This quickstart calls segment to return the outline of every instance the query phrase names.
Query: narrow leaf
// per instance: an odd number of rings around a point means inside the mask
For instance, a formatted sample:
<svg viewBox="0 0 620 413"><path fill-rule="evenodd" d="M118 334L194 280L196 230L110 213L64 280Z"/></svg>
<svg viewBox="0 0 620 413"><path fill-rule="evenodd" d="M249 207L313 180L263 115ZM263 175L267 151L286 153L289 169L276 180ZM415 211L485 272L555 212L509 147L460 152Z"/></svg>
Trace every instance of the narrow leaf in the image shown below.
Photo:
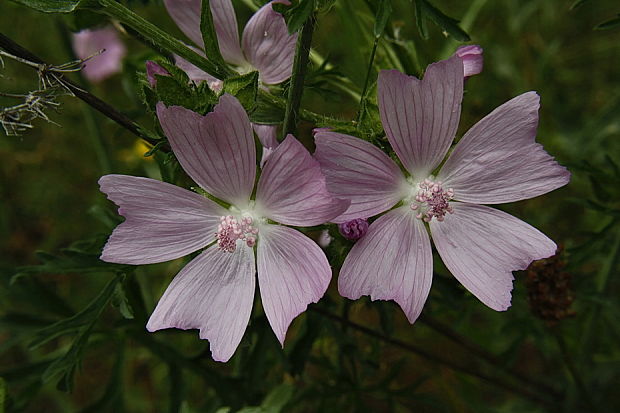
<svg viewBox="0 0 620 413"><path fill-rule="evenodd" d="M203 0L202 3L201 18L200 27L204 44L204 49L209 60L210 60L219 65L226 65L220 51L216 32L210 5L210 0Z"/></svg>
<svg viewBox="0 0 620 413"><path fill-rule="evenodd" d="M250 73L229 78L224 81L223 88L223 92L234 95L248 112L255 109L258 91L258 72L256 71Z"/></svg>
<svg viewBox="0 0 620 413"><path fill-rule="evenodd" d="M392 12L391 0L380 0L379 5L376 16L374 28L374 36L377 38L381 37L389 20L389 18Z"/></svg>
<svg viewBox="0 0 620 413"><path fill-rule="evenodd" d="M469 35L458 26L459 21L448 16L435 7L427 0L416 0L416 6L419 3L423 17L429 19L447 33L459 41L465 42L470 41Z"/></svg>
<svg viewBox="0 0 620 413"><path fill-rule="evenodd" d="M618 14L615 18L611 19L597 25L594 29L597 30L607 30L614 29L620 27L620 14Z"/></svg>

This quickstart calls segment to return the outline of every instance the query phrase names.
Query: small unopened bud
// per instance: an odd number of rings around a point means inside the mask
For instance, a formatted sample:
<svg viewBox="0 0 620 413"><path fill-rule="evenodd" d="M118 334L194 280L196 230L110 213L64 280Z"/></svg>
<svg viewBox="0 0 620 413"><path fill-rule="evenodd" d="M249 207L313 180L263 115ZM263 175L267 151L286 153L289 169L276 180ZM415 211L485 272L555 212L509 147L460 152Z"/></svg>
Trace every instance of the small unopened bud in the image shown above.
<svg viewBox="0 0 620 413"><path fill-rule="evenodd" d="M463 60L464 74L465 78L481 73L483 66L483 49L478 45L469 45L465 46L461 46L456 50L455 55L459 57Z"/></svg>
<svg viewBox="0 0 620 413"><path fill-rule="evenodd" d="M361 238L367 233L369 225L366 219L362 219L358 218L338 225L339 233L344 237L349 240L355 241Z"/></svg>

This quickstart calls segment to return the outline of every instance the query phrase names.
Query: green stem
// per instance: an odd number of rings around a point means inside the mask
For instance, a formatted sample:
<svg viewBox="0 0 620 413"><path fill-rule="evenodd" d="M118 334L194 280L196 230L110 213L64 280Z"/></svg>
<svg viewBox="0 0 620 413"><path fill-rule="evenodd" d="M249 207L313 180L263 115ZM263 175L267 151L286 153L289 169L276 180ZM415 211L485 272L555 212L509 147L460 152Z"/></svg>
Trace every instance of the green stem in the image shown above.
<svg viewBox="0 0 620 413"><path fill-rule="evenodd" d="M286 104L283 128L283 139L288 134L295 134L297 125L301 100L303 92L305 75L309 64L309 58L310 48L316 20L314 14L311 14L304 24L298 37L290 82L288 97Z"/></svg>
<svg viewBox="0 0 620 413"><path fill-rule="evenodd" d="M130 27L154 44L167 51L178 55L196 66L202 70L218 78L223 80L229 77L233 74L232 70L225 65L219 65L209 60L195 52L180 41L152 24L121 4L113 0L97 0L102 7L96 11L107 15L116 19Z"/></svg>
<svg viewBox="0 0 620 413"><path fill-rule="evenodd" d="M364 85L361 95L359 103L359 108L357 118L358 127L359 127L363 111L364 104L367 98L366 94L368 89L369 81L371 73L376 52L378 44L380 37L375 36L371 53L366 74Z"/></svg>

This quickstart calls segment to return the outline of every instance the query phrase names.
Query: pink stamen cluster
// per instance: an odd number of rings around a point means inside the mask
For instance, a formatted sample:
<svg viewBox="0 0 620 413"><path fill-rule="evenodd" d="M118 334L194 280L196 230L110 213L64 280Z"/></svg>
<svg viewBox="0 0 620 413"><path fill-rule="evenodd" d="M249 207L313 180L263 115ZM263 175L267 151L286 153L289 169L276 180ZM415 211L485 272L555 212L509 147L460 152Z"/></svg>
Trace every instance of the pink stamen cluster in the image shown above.
<svg viewBox="0 0 620 413"><path fill-rule="evenodd" d="M252 226L253 220L251 217L244 217L239 220L231 215L220 217L220 222L215 236L217 240L218 247L220 250L233 253L236 249L236 241L240 239L244 241L248 247L253 247L256 243L256 236L258 233L258 229Z"/></svg>
<svg viewBox="0 0 620 413"><path fill-rule="evenodd" d="M411 205L411 209L418 212L415 217L429 223L434 216L439 222L443 221L446 213L453 213L453 208L449 205L449 201L454 197L454 191L450 188L444 191L441 181L434 182L429 179L426 179L418 184L419 189L414 201Z"/></svg>

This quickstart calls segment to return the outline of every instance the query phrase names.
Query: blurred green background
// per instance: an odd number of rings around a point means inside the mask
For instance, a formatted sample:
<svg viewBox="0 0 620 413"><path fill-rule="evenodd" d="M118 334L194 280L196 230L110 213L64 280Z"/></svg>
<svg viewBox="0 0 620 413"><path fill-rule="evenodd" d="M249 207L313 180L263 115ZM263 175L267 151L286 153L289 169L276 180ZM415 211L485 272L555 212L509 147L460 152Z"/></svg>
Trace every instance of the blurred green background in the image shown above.
<svg viewBox="0 0 620 413"><path fill-rule="evenodd" d="M550 288L525 281L535 273L517 272L512 306L506 313L493 312L467 293L436 259L436 276L423 321L411 326L392 302L348 301L338 296L335 277L322 303L294 321L282 351L262 314L258 310L235 357L227 365L211 361L207 343L199 340L195 332L170 331L151 335L143 331L144 320L184 260L138 268L121 282L134 310L133 320L122 317L122 303L105 307L77 360L72 393L57 389L58 378L43 374L52 362L63 357L79 334L72 329L33 349L32 340L42 328L81 311L93 301L114 275L100 271L47 274L39 268L15 278L25 267L42 265L35 250L67 257L61 250L80 240L90 240L89 249L100 244L119 221L114 208L98 190L97 179L108 172L159 177L158 160L142 156L148 149L139 139L74 98L62 97L62 108L50 118L59 125L36 120L35 129L17 137L0 134L0 405L10 411L171 411L202 412L230 406L231 411L388 411L455 412L614 411L620 408L620 346L619 266L620 246L620 29L594 30L596 26L615 17L620 10L616 0L587 1L572 11L567 0L435 0L432 4L459 21L474 43L484 47L484 72L467 80L459 135L500 104L530 89L542 96L538 142L572 172L571 184L548 195L500 207L540 229L564 248L559 260L566 266L551 263L547 272L569 283L560 287L571 308L557 311L574 314L557 322L542 321L531 309L527 289ZM347 88L361 91L371 49L374 16L364 0L338 0L329 12L320 14L312 46L339 74L318 73L315 63L302 107L348 120L355 118L359 102L332 84L348 77ZM460 43L445 37L439 28L429 22L429 40L422 39L417 29L413 2L395 1L387 37L381 40L373 71L395 67L415 75L429 63L449 56ZM0 3L0 31L52 64L72 60L66 37L73 24L71 17L38 13L5 0ZM129 50L123 72L99 84L83 86L148 128L157 129L154 119L145 111L138 93L137 72L157 53L130 35L122 36ZM6 58L0 73L0 92L23 93L37 88L36 72ZM160 2L133 1L129 7L167 31L183 38ZM246 1L234 2L241 27L253 12ZM301 137L311 148L310 123L301 123ZM341 321L347 320L381 334L381 339ZM328 252L335 258L346 243L338 239ZM11 104L10 99L0 97L2 107Z"/></svg>

